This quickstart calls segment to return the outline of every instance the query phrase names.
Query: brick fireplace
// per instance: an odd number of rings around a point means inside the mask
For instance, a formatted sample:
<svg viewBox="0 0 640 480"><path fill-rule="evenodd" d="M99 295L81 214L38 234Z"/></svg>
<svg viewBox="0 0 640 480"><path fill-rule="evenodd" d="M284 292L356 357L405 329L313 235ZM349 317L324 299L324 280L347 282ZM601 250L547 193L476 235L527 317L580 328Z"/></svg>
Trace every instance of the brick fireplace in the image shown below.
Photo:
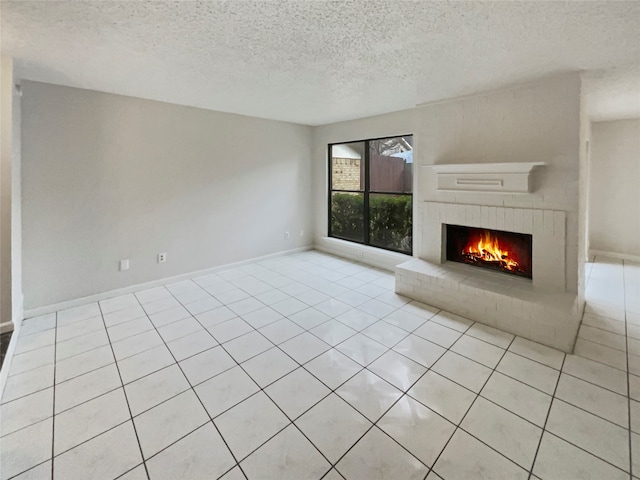
<svg viewBox="0 0 640 480"><path fill-rule="evenodd" d="M584 262L586 257L584 231L584 181L580 166L584 158L581 124L581 84L579 74L565 74L491 92L418 106L414 113L414 258L396 268L396 292L514 334L569 352L573 349L584 304ZM531 277L514 275L448 260L446 247L447 225L479 228L531 236Z"/></svg>
<svg viewBox="0 0 640 480"><path fill-rule="evenodd" d="M456 202L441 202L421 199L418 210L421 242L420 258L403 263L396 268L396 292L483 323L565 351L572 350L580 319L581 309L575 293L567 291L566 264L567 239L566 230L567 219L564 211L542 208L520 208L478 204L485 198L493 202L507 184L509 200L517 193L525 197L532 194L529 176L539 164L466 164L424 167L422 178L429 176L437 192L465 192L456 196ZM472 199L477 203L463 203L464 197ZM445 170L447 179L436 178ZM522 177L514 183L513 178L514 174Z"/></svg>

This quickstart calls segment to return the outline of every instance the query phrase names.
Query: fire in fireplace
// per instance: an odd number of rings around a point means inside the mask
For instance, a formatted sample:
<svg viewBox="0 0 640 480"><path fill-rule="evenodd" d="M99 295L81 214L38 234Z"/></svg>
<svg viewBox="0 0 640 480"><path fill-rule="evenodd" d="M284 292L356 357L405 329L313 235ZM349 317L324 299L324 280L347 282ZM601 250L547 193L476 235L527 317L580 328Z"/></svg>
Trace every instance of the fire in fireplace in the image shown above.
<svg viewBox="0 0 640 480"><path fill-rule="evenodd" d="M455 225L446 225L446 256L447 260L453 261L515 275L532 278L532 235Z"/></svg>

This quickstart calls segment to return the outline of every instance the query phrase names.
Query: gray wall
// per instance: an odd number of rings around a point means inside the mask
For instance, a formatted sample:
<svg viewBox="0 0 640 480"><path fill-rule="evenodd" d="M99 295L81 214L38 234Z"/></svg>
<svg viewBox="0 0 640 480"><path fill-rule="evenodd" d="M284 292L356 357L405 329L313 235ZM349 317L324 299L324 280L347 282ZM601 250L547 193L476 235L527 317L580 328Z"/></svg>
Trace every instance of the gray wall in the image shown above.
<svg viewBox="0 0 640 480"><path fill-rule="evenodd" d="M592 123L591 155L590 160L589 221L590 249L624 255L640 257L640 119L597 122Z"/></svg>
<svg viewBox="0 0 640 480"><path fill-rule="evenodd" d="M24 81L22 101L22 173L23 275L26 308L33 308L202 269L311 244L311 128L303 126L59 86ZM118 272L118 260L130 258L131 270ZM157 264L157 253L167 252L167 264ZM284 239L284 231L292 232L289 240Z"/></svg>

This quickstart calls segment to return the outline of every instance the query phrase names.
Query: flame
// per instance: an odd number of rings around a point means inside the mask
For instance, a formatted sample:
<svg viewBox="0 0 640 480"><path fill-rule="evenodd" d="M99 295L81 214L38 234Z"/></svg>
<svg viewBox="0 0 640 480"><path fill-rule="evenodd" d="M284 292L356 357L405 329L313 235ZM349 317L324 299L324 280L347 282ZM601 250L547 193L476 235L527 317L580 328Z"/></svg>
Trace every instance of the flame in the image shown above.
<svg viewBox="0 0 640 480"><path fill-rule="evenodd" d="M513 259L509 257L509 251L501 248L499 244L498 237L488 231L484 231L480 236L477 242L471 241L462 251L462 255L489 263L499 264L501 268L509 270L519 270L519 264Z"/></svg>

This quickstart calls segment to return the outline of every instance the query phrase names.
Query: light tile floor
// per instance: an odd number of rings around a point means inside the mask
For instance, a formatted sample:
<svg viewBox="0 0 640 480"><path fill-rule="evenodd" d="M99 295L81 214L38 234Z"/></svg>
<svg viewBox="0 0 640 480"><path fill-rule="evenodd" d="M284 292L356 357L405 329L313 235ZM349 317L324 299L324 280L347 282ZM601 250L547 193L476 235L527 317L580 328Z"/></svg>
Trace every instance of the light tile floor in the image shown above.
<svg viewBox="0 0 640 480"><path fill-rule="evenodd" d="M640 266L602 259L588 265L587 309L575 355L568 355L394 294L392 274L313 251L264 261L47 315L24 321L1 406L1 479L60 479L340 479L629 479L640 467Z"/></svg>

